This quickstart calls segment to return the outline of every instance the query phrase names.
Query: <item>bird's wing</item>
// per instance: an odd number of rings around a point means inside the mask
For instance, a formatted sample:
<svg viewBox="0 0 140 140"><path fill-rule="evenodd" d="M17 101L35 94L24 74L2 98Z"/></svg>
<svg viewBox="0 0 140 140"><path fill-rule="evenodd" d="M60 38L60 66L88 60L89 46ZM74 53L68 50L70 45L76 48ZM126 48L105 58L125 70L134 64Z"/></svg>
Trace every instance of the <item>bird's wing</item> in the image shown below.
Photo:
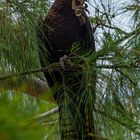
<svg viewBox="0 0 140 140"><path fill-rule="evenodd" d="M83 15L85 19L85 25L84 23L85 29L85 43L86 43L85 47L88 49L93 49L91 50L95 51L95 45L94 34L92 29L91 24L88 17L84 11Z"/></svg>

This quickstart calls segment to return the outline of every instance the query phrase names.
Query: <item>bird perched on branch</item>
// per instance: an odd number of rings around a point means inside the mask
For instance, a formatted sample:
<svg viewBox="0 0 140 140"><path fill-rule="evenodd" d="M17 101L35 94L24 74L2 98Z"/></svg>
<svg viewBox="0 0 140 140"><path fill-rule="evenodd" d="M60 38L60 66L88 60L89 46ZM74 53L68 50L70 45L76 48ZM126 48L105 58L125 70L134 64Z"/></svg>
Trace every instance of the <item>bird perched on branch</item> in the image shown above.
<svg viewBox="0 0 140 140"><path fill-rule="evenodd" d="M69 55L73 44L77 41L80 45L79 51L90 50L95 51L94 40L90 23L86 14L85 11L87 11L87 6L85 3L86 0L55 0L50 9L46 17L38 20L37 26L36 30L39 47L38 52L39 50L39 56L42 67L44 67L55 62L59 62L64 56ZM55 99L58 104L60 111L59 110L60 120L60 126L62 122L61 135L61 139L71 140L74 139L78 140L89 139L93 138L84 133L86 124L84 126L80 125L79 119L74 119L76 114L78 114L76 111L78 104L78 94L76 94L80 85L79 81L81 80L81 76L76 76L72 70L63 70L63 72L58 71L52 71L44 73L50 87L50 88L57 84L63 84L66 80L66 86L73 84L72 89L73 93L75 92L74 97L73 94L68 95L70 99L66 101L68 101L67 105L69 112L68 111L69 116L67 118L64 109L63 104L65 99L64 96L64 87L61 88L61 91L55 93L54 96ZM81 114L81 118L84 114L84 105L79 112ZM75 107L73 109L71 108L73 103L75 103ZM89 133L93 133L91 129L95 129L90 127ZM71 79L69 75L73 75L74 78ZM91 123L91 127L94 127L92 124ZM85 119L83 118L82 122Z"/></svg>
<svg viewBox="0 0 140 140"><path fill-rule="evenodd" d="M38 42L39 40L40 52L39 50L40 60L43 67L45 62L46 64L46 59L44 59L44 52L47 59L47 60L50 64L54 62L58 62L60 58L64 56L69 54L73 43L78 42L82 45L81 50L86 49L84 50L91 48L94 50L94 45L93 36L91 32L91 27L87 17L85 13L86 7L84 4L85 0L55 0L49 11L47 16L38 20L37 31L36 29L37 36ZM51 78L50 77L49 82L50 87L52 87L57 80L55 81ZM40 45L41 44L45 46L45 48Z"/></svg>

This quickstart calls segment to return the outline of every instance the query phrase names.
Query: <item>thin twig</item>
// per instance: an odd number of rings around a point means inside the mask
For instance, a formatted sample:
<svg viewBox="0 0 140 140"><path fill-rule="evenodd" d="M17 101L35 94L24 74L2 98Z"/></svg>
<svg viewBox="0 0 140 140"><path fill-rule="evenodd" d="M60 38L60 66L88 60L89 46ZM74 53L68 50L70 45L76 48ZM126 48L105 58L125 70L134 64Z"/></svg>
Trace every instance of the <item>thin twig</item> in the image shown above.
<svg viewBox="0 0 140 140"><path fill-rule="evenodd" d="M59 110L59 108L57 107L54 108L46 112L41 114L34 117L35 119L40 120L48 117L49 116L50 116L58 112Z"/></svg>
<svg viewBox="0 0 140 140"><path fill-rule="evenodd" d="M58 63L54 63L46 67L40 68L35 69L24 72L12 74L6 76L0 77L0 80L6 80L6 79L18 76L20 76L32 74L40 72L46 72L51 70L52 68L54 72L55 71L58 71L60 68L60 64Z"/></svg>
<svg viewBox="0 0 140 140"><path fill-rule="evenodd" d="M117 64L119 65L97 65L97 68L102 69L119 69L117 68L124 69L140 69L140 67L139 66L131 65L123 65L119 64L121 65Z"/></svg>

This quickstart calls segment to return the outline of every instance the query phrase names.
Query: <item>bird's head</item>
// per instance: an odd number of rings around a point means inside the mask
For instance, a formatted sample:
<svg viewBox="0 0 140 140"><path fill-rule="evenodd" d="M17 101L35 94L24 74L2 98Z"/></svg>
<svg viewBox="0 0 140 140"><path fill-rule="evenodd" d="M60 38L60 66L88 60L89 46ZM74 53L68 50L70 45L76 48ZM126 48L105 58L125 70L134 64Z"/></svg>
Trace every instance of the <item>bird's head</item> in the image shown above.
<svg viewBox="0 0 140 140"><path fill-rule="evenodd" d="M71 0L72 2L72 8L75 12L75 9L77 9L77 7L81 7L83 10L86 10L87 6L86 2L88 1L86 0ZM82 7L83 7L84 8L82 8Z"/></svg>
<svg viewBox="0 0 140 140"><path fill-rule="evenodd" d="M85 22L85 16L84 15L86 10L89 14L89 10L88 12L87 7L86 1L88 0L72 0L72 8L75 12L75 14L78 18L82 26Z"/></svg>

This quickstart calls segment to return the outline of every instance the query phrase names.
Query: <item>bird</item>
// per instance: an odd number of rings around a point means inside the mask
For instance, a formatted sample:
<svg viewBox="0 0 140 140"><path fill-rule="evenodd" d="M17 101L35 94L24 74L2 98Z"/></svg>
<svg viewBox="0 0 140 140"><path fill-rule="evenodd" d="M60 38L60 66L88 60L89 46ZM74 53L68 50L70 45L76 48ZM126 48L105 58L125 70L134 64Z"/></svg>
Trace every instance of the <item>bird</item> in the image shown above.
<svg viewBox="0 0 140 140"><path fill-rule="evenodd" d="M60 62L60 60L65 61L64 58L70 54L73 44L76 43L80 44L79 47L79 51L82 52L88 50L95 51L95 43L93 35L91 26L86 13L87 9L87 5L85 3L86 0L55 0L48 12L48 14L44 17L40 16L37 22L36 29L36 33L38 45L38 51L40 62L42 67L46 67L47 65L52 64L56 62ZM94 138L84 133L91 133L89 132L83 132L86 128L86 122L84 125L80 124L80 118L75 118L75 113L80 114L80 117L83 117L85 114L84 110L85 106L81 106L77 113L77 108L79 103L78 96L81 96L81 94L75 94L79 89L81 78L81 73L77 76L73 70L65 70L64 68L63 72L59 70L55 71L43 72L50 88L55 87L55 85L62 85L58 92L53 93L55 99L59 107L60 124L63 127L60 127L61 135L61 139L72 140L72 139L81 140L87 139L88 140L93 140ZM67 99L67 104L64 103L66 99L64 91L64 79L65 81L65 86L70 87L73 91L73 93L69 94L69 99ZM64 112L67 105L68 110L67 114ZM86 117L81 120L82 122ZM93 127L89 129L94 129Z"/></svg>

